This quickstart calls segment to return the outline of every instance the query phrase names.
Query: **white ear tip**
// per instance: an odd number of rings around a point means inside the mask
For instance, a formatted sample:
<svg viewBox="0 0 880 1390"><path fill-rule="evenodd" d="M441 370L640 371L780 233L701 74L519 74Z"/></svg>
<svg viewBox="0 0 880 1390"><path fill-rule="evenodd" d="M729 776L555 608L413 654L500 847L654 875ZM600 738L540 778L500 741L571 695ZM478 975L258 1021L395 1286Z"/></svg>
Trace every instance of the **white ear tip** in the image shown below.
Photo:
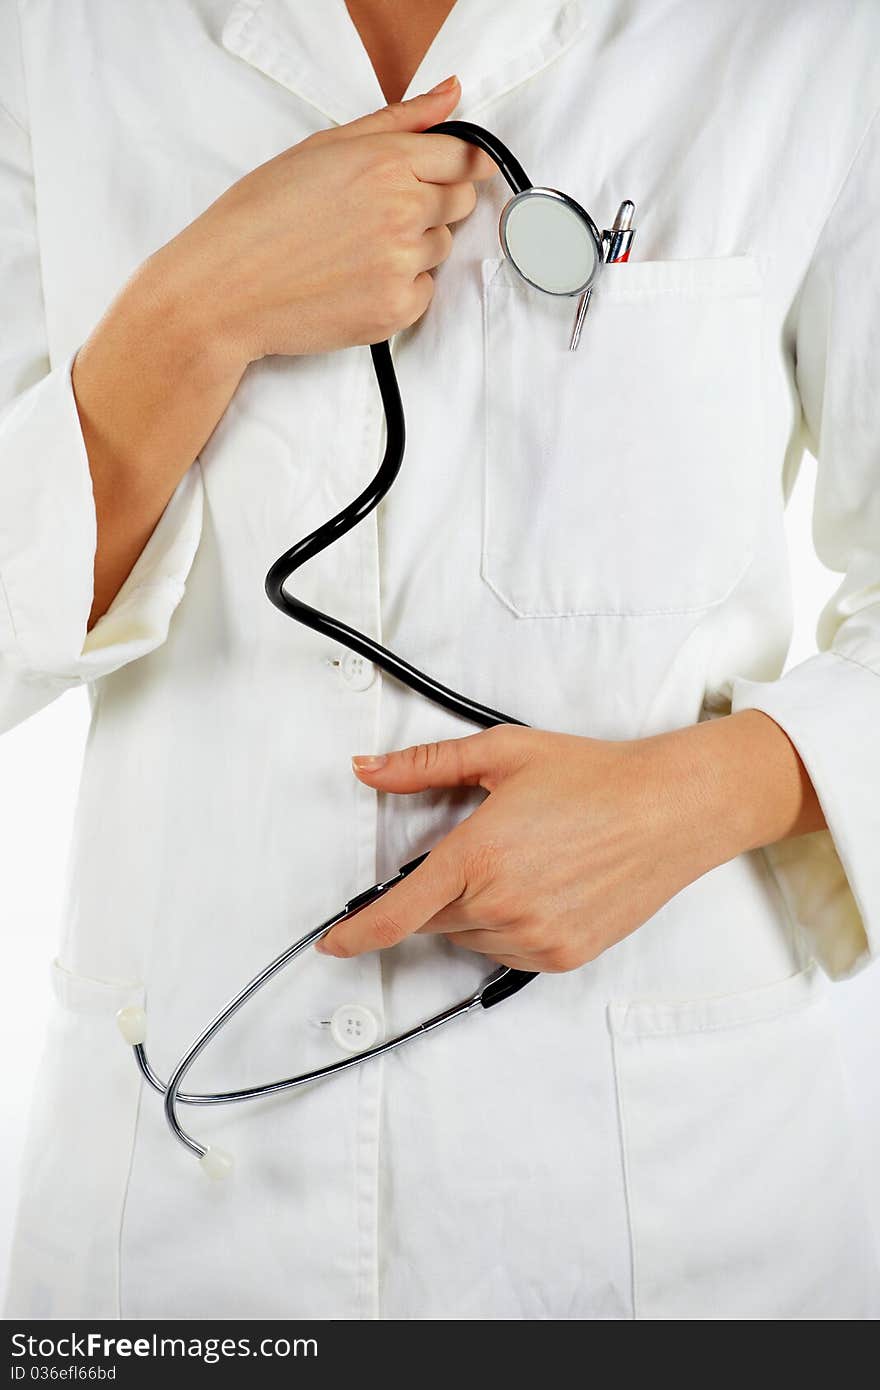
<svg viewBox="0 0 880 1390"><path fill-rule="evenodd" d="M120 1009L116 1016L117 1024L124 1040L131 1046L143 1044L146 1034L146 1015L143 1007L132 1005Z"/></svg>
<svg viewBox="0 0 880 1390"><path fill-rule="evenodd" d="M207 1177L215 1181L223 1180L229 1176L233 1168L233 1158L231 1154L221 1148L209 1147L201 1157L199 1161L202 1168Z"/></svg>

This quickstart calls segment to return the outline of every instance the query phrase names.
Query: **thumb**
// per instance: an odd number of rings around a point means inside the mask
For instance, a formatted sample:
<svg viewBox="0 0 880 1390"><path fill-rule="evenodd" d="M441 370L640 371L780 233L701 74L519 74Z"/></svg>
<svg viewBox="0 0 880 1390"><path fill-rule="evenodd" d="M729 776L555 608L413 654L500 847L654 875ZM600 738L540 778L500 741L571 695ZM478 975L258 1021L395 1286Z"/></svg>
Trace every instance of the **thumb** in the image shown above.
<svg viewBox="0 0 880 1390"><path fill-rule="evenodd" d="M402 132L419 132L446 119L458 103L461 93L460 83L456 76L450 76L427 92L403 101L391 103L371 113L338 127L323 132L325 137L349 137L359 135Z"/></svg>
<svg viewBox="0 0 880 1390"><path fill-rule="evenodd" d="M448 837L446 843L432 851L418 868L380 899L334 927L314 948L323 954L344 958L396 945L417 931L463 892L465 885L460 860L452 851Z"/></svg>
<svg viewBox="0 0 880 1390"><path fill-rule="evenodd" d="M352 760L353 772L365 783L381 791L408 793L433 788L460 786L481 786L491 791L502 779L522 763L525 754L524 741L528 731L507 726L498 726L487 731L464 737L417 745L385 754L355 756Z"/></svg>

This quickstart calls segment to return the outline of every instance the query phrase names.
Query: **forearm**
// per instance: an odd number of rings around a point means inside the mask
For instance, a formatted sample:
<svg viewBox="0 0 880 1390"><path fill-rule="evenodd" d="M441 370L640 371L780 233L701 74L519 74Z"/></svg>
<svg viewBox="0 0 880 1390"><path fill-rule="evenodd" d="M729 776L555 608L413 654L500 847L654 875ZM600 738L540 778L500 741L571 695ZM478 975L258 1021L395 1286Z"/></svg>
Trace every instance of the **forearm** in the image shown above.
<svg viewBox="0 0 880 1390"><path fill-rule="evenodd" d="M680 754L701 786L699 816L714 844L714 858L719 864L741 852L825 828L826 820L810 778L788 734L768 715L757 709L745 709L722 718L704 721L660 737L681 740Z"/></svg>
<svg viewBox="0 0 880 1390"><path fill-rule="evenodd" d="M142 550L176 486L203 447L223 413L249 361L268 355L297 355L380 341L407 327L424 313L433 292L432 270L450 253L449 225L469 215L476 201L474 182L498 173L490 156L462 142L421 133L451 113L460 91L452 78L432 92L315 135L266 161L233 185L138 270L78 352L72 379L92 474L98 533L90 627L105 612Z"/></svg>
<svg viewBox="0 0 880 1390"><path fill-rule="evenodd" d="M230 352L211 329L206 308L201 312L183 286L174 284L160 256L149 259L122 290L75 357L72 380L90 466L97 519L97 544L94 568L94 599L89 621L90 628L108 608L142 550L179 481L200 452L224 412L244 370L245 362Z"/></svg>

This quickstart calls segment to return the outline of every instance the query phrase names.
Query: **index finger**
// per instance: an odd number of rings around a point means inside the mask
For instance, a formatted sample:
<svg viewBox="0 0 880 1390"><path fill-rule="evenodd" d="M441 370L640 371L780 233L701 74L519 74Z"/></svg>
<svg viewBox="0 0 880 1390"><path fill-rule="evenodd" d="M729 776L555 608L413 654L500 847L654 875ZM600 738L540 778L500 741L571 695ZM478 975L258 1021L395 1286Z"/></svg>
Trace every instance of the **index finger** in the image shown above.
<svg viewBox="0 0 880 1390"><path fill-rule="evenodd" d="M457 137L445 134L415 133L402 133L396 138L405 143L412 172L422 181L436 183L454 183L468 181L488 180L500 171L492 158L481 149Z"/></svg>

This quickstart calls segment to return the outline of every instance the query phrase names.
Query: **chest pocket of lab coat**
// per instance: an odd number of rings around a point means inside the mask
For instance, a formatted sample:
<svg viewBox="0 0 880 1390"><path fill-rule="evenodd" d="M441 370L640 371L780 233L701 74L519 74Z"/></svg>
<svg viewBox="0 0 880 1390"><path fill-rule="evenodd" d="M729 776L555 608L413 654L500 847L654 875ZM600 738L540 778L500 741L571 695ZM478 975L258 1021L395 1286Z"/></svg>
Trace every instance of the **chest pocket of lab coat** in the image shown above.
<svg viewBox="0 0 880 1390"><path fill-rule="evenodd" d="M635 262L606 269L596 290L577 353L567 349L576 300L548 297L522 283L504 260L482 263L486 389L484 508L481 567L483 579L512 611L522 617L597 615L637 616L705 609L725 599L748 565L758 517L761 440L761 301L759 268L750 255L710 260Z"/></svg>

